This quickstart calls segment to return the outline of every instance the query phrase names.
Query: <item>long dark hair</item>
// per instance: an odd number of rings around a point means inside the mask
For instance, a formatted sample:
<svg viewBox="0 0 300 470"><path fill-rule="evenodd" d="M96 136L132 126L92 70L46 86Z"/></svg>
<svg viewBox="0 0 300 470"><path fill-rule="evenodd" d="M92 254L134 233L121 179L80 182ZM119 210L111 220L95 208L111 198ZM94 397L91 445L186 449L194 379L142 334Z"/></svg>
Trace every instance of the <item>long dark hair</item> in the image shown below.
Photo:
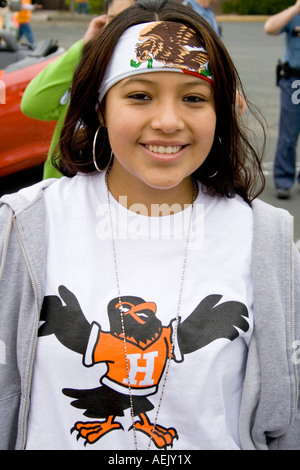
<svg viewBox="0 0 300 470"><path fill-rule="evenodd" d="M210 65L215 82L214 95L217 120L214 143L210 152L204 163L200 166L193 176L205 186L210 194L231 197L238 194L249 203L262 192L265 182L261 164L261 156L249 139L248 131L242 123L242 119L237 110L237 93L244 97L249 111L261 125L263 136L262 150L264 149L265 133L262 121L246 98L238 73L223 43L206 21L190 8L172 0L138 0L136 4L120 13L103 31L100 35L85 47L81 61L74 75L70 103L61 135L59 146L59 157L56 161L56 166L64 175L73 176L78 172L90 173L95 171L92 158L93 139L100 122L95 108L98 100L98 89L117 42L124 31L131 26L142 23L161 20L179 22L191 27L202 39L210 59ZM109 160L111 151L106 128L102 127L96 140L102 144L97 148L97 161L99 167L104 168Z"/></svg>

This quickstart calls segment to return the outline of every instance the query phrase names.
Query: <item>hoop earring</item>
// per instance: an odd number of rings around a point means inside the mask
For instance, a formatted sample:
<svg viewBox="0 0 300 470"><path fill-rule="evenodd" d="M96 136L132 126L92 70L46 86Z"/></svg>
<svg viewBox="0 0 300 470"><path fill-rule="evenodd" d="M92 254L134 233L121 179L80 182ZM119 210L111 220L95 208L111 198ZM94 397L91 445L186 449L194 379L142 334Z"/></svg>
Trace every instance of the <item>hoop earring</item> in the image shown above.
<svg viewBox="0 0 300 470"><path fill-rule="evenodd" d="M207 177L209 178L212 178L216 176L218 174L218 170L216 171L211 175ZM222 145L222 141L219 135L218 137L217 135L218 143L221 147Z"/></svg>
<svg viewBox="0 0 300 470"><path fill-rule="evenodd" d="M95 167L97 171L101 173L105 171L110 165L113 157L113 151L111 151L110 158L108 163L104 169L100 169L98 166L96 159L96 143L99 131L101 127L101 124L100 124L95 134L93 141L93 162Z"/></svg>

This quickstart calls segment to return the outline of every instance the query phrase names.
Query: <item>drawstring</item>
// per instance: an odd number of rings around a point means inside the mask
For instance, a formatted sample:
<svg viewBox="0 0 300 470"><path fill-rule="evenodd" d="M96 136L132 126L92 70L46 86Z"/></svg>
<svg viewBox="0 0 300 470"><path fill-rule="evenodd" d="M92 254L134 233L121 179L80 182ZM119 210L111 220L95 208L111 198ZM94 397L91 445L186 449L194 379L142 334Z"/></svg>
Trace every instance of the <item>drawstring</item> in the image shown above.
<svg viewBox="0 0 300 470"><path fill-rule="evenodd" d="M4 271L4 270L6 259L8 248L9 240L12 227L13 215L13 211L14 210L10 209L9 219L6 231L4 242L3 250L0 268L0 282Z"/></svg>

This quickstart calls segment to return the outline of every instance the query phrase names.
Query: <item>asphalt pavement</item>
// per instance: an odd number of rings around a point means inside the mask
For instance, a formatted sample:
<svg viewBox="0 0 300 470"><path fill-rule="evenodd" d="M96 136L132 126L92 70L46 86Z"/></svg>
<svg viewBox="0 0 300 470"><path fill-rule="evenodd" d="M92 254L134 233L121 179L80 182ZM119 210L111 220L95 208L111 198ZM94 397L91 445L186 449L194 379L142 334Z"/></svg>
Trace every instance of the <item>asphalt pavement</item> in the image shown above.
<svg viewBox="0 0 300 470"><path fill-rule="evenodd" d="M266 187L260 198L275 206L285 208L294 216L295 224L295 241L299 243L300 250L300 186L295 183L289 200L280 200L276 198L272 173L274 156L278 134L279 112L279 90L275 84L275 69L277 61L282 55L284 50L284 36L269 36L264 33L263 26L265 18L255 17L218 17L222 27L224 42L231 56L240 75L247 94L251 101L263 114L267 123L267 147L263 165L267 182ZM57 16L54 12L50 12L51 21L47 12L41 12L35 15L32 24L36 40L52 37L59 40L60 45L67 48L83 36L91 17L84 15L63 15ZM0 179L0 194L13 191L20 187L29 185L41 178L41 166L21 173ZM246 112L248 123L256 138L260 141L260 135L259 128ZM300 150L299 148L297 168L300 172Z"/></svg>

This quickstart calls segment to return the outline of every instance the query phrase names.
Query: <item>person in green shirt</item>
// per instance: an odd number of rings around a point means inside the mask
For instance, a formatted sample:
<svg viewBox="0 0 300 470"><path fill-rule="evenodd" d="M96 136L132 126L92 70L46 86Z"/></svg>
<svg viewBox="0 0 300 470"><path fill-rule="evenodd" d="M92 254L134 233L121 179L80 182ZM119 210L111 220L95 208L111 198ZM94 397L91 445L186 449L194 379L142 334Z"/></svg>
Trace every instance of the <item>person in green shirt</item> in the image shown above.
<svg viewBox="0 0 300 470"><path fill-rule="evenodd" d="M35 119L49 121L57 121L50 146L46 162L44 163L43 174L43 179L52 178L59 178L63 175L52 165L52 155L57 146L65 116L68 108L70 92L74 73L81 58L82 51L85 44L99 33L105 25L109 23L116 15L134 3L134 0L106 0L105 9L106 13L97 17L92 19L86 32L82 39L73 44L70 48L57 59L51 63L44 69L30 82L25 91L21 103L21 109L24 114Z"/></svg>

